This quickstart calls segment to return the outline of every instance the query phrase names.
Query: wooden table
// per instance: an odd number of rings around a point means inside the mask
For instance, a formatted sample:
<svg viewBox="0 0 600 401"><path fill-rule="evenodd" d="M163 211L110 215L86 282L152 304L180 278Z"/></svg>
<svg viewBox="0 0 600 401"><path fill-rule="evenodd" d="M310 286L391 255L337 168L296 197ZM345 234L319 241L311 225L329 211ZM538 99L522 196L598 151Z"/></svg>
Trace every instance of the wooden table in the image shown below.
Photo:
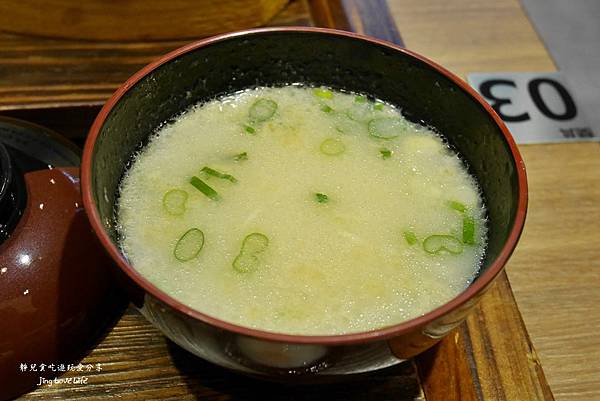
<svg viewBox="0 0 600 401"><path fill-rule="evenodd" d="M507 268L513 289L537 353L528 338L505 275L501 277L473 315L434 350L405 365L353 385L304 390L275 386L243 379L196 359L167 341L131 308L82 363L103 363L103 371L90 376L90 386L41 388L22 399L74 399L119 397L125 399L291 399L454 400L552 400L551 388L557 400L600 400L600 341L593 334L600 317L600 252L595 245L600 239L599 217L600 173L599 143L521 146L530 179L530 210L523 238ZM294 0L271 24L275 25L320 25L354 30L404 42L406 46L431 58L463 77L469 72L502 71L551 71L556 68L516 0L388 0ZM0 33L0 112L45 124L77 140L81 138L100 105L127 76L157 56L186 42L102 43L37 39ZM550 386L546 382L540 362L544 365Z"/></svg>

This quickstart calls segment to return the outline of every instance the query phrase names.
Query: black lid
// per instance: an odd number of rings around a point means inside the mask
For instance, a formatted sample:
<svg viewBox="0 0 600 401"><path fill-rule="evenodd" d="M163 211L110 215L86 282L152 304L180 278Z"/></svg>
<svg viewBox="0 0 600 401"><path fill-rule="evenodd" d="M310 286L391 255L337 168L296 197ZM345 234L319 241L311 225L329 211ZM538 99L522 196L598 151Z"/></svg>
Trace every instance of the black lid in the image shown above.
<svg viewBox="0 0 600 401"><path fill-rule="evenodd" d="M10 236L24 210L27 196L23 176L26 172L49 169L56 167L79 166L80 162L80 150L75 146L56 133L48 129L25 121L0 116L0 244Z"/></svg>

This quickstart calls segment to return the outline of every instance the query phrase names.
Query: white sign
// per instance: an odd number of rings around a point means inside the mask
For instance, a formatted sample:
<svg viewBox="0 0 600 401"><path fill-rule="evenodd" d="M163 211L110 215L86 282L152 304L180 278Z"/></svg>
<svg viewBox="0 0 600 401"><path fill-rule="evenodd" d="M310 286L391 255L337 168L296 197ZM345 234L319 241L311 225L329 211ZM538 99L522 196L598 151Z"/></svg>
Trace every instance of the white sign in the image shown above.
<svg viewBox="0 0 600 401"><path fill-rule="evenodd" d="M483 96L508 126L517 143L538 143L600 140L600 136L592 130L590 125L578 106L560 73L499 73L473 73L468 75L468 83Z"/></svg>

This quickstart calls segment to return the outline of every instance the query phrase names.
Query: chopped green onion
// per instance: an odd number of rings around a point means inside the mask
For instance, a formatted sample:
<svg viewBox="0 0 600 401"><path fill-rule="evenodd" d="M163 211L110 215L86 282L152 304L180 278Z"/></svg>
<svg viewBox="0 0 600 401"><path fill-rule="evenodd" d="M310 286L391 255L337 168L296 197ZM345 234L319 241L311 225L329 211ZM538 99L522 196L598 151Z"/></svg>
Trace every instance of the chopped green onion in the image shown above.
<svg viewBox="0 0 600 401"><path fill-rule="evenodd" d="M354 104L348 109L347 114L349 118L355 121L362 122L364 123L368 121L372 118L372 111L370 106L366 103L358 103Z"/></svg>
<svg viewBox="0 0 600 401"><path fill-rule="evenodd" d="M232 264L234 269L240 272L248 272L254 269L259 263L258 255L265 251L269 243L268 239L264 234L258 233L252 233L247 235L243 241L240 252L234 260Z"/></svg>
<svg viewBox="0 0 600 401"><path fill-rule="evenodd" d="M254 134L256 133L256 129L253 127L247 124L245 124L244 127L245 132L249 134Z"/></svg>
<svg viewBox="0 0 600 401"><path fill-rule="evenodd" d="M178 189L173 189L168 191L164 194L162 202L164 208L168 214L175 215L181 215L185 212L186 208L186 202L188 197L188 193L186 191Z"/></svg>
<svg viewBox="0 0 600 401"><path fill-rule="evenodd" d="M202 231L196 228L192 228L183 234L178 241L174 249L174 255L176 259L183 262L188 261L196 257L202 249L204 245L204 235Z"/></svg>
<svg viewBox="0 0 600 401"><path fill-rule="evenodd" d="M384 104L378 102L373 105L373 109L377 111L383 111L384 109Z"/></svg>
<svg viewBox="0 0 600 401"><path fill-rule="evenodd" d="M206 196L211 199L216 201L220 199L220 197L216 191L211 187L199 178L195 176L193 176L190 180L190 184L192 185Z"/></svg>
<svg viewBox="0 0 600 401"><path fill-rule="evenodd" d="M392 154L392 151L388 149L384 148L383 148L379 150L380 153L382 158L385 159L391 158Z"/></svg>
<svg viewBox="0 0 600 401"><path fill-rule="evenodd" d="M417 243L418 241L418 240L414 232L410 231L405 231L403 234L404 237L406 241L409 245L413 245Z"/></svg>
<svg viewBox="0 0 600 401"><path fill-rule="evenodd" d="M313 90L313 94L318 97L326 99L331 99L333 98L333 94L330 90L321 88L314 88Z"/></svg>
<svg viewBox="0 0 600 401"><path fill-rule="evenodd" d="M208 175L227 180L233 183L237 182L237 179L231 175L226 173L220 172L211 168L207 166L206 166L200 170Z"/></svg>
<svg viewBox="0 0 600 401"><path fill-rule="evenodd" d="M364 124L353 120L344 115L339 115L336 122L335 127L336 130L341 133L353 135L359 135L366 132L366 128Z"/></svg>
<svg viewBox="0 0 600 401"><path fill-rule="evenodd" d="M463 213L466 211L466 207L463 203L456 201L451 200L453 201L448 201L448 205L450 208L462 213Z"/></svg>
<svg viewBox="0 0 600 401"><path fill-rule="evenodd" d="M244 238L242 245L242 252L259 253L264 252L269 244L269 240L267 236L261 233L251 233Z"/></svg>
<svg viewBox="0 0 600 401"><path fill-rule="evenodd" d="M345 146L341 140L330 138L322 142L320 146L320 150L323 154L327 155L334 156L342 154L345 150Z"/></svg>
<svg viewBox="0 0 600 401"><path fill-rule="evenodd" d="M453 236L449 235L432 235L423 240L423 247L425 251L431 254L440 254L445 252L452 254L458 254L462 253L463 249L462 242Z"/></svg>
<svg viewBox="0 0 600 401"><path fill-rule="evenodd" d="M333 111L333 110L330 106L326 105L322 105L320 108L320 110L326 113L329 113Z"/></svg>
<svg viewBox="0 0 600 401"><path fill-rule="evenodd" d="M458 201L450 200L452 201L448 201L448 206L452 209L457 211L463 214L463 226L462 241L464 244L473 245L475 244L475 220L471 215L466 214L467 210L466 205Z"/></svg>
<svg viewBox="0 0 600 401"><path fill-rule="evenodd" d="M475 221L472 216L464 215L463 218L463 243L470 245L475 245Z"/></svg>
<svg viewBox="0 0 600 401"><path fill-rule="evenodd" d="M368 99L364 96L360 95L356 96L355 95L354 101L357 103L365 103L367 100Z"/></svg>
<svg viewBox="0 0 600 401"><path fill-rule="evenodd" d="M267 120L271 118L275 113L278 107L277 103L272 100L268 99L259 99L252 105L249 111L249 116L252 121L262 122Z"/></svg>
<svg viewBox="0 0 600 401"><path fill-rule="evenodd" d="M247 253L239 252L241 253L237 255L232 264L233 268L238 271L243 273L248 272L254 269L260 263L256 255Z"/></svg>
<svg viewBox="0 0 600 401"><path fill-rule="evenodd" d="M236 161L240 161L247 160L248 158L247 152L243 152L239 154L238 153L235 157L234 155L234 160Z"/></svg>
<svg viewBox="0 0 600 401"><path fill-rule="evenodd" d="M371 136L382 139L392 139L398 137L404 130L404 123L400 119L394 118L378 118L370 121L368 125L369 133Z"/></svg>
<svg viewBox="0 0 600 401"><path fill-rule="evenodd" d="M315 198L318 203L327 203L329 200L328 196L326 194L320 193L315 193Z"/></svg>

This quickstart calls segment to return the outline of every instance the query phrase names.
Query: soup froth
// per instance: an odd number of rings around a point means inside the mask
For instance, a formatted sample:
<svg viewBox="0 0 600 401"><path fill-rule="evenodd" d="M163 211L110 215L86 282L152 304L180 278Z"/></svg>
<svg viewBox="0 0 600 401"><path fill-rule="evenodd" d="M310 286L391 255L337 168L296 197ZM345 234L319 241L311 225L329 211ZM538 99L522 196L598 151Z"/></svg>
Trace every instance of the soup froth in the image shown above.
<svg viewBox="0 0 600 401"><path fill-rule="evenodd" d="M288 334L321 335L349 333L376 329L422 315L450 300L466 288L478 272L486 243L485 209L475 180L470 176L460 159L433 130L407 121L397 108L359 94L292 85L278 88L265 87L248 90L196 106L182 114L176 121L160 128L135 160L121 183L118 216L122 250L135 268L163 291L198 311L239 325Z"/></svg>

